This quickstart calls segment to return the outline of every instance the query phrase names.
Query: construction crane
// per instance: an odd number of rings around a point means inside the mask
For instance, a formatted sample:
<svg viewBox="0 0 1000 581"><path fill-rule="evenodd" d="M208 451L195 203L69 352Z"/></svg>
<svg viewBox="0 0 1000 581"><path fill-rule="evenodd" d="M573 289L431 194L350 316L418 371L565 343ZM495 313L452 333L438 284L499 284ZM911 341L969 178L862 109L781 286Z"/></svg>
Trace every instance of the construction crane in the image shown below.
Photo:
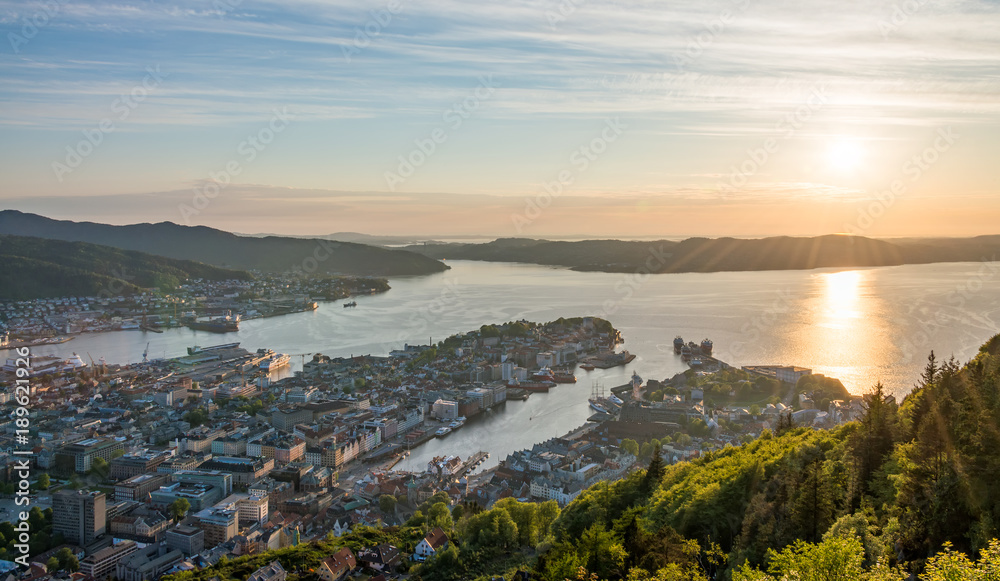
<svg viewBox="0 0 1000 581"><path fill-rule="evenodd" d="M148 362L148 352L150 343L148 342L147 341L147 345L142 355L143 359L142 360L143 364Z"/></svg>
<svg viewBox="0 0 1000 581"><path fill-rule="evenodd" d="M303 369L304 367L305 357L307 356L311 356L314 354L312 353L302 353L300 354L289 354L292 356L297 356L301 357L301 362Z"/></svg>

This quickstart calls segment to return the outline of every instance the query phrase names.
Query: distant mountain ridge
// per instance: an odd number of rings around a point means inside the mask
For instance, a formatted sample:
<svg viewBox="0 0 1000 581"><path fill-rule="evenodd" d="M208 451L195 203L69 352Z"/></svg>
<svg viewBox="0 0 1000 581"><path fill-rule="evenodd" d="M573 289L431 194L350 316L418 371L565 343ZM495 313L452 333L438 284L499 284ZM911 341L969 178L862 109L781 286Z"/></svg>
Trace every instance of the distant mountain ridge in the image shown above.
<svg viewBox="0 0 1000 581"><path fill-rule="evenodd" d="M447 270L447 266L429 257L404 250L384 249L355 243L271 236L263 237L244 237L204 226L184 226L170 222L134 224L121 226L50 219L39 215L10 210L0 211L0 234L37 237L69 241L87 242L182 260L192 260L220 267L274 273L293 272L299 270L319 274L370 275L386 276L430 274Z"/></svg>
<svg viewBox="0 0 1000 581"><path fill-rule="evenodd" d="M910 239L892 242L857 236L828 235L815 237L774 237L755 239L716 238L692 238L677 242L668 240L652 241L591 240L572 242L509 238L482 244L430 244L405 247L434 258L528 263L569 267L577 271L632 272L641 269L657 273L781 270L800 270L827 267L867 267L940 262L991 261L1000 255L1000 236L985 236L963 239Z"/></svg>
<svg viewBox="0 0 1000 581"><path fill-rule="evenodd" d="M248 279L252 276L248 272L225 269L191 261L179 260L133 251L81 242L72 242L32 237L0 235L0 259L5 267L0 270L0 300L25 300L71 296L126 295L133 294L147 288L173 288L191 278L214 280Z"/></svg>

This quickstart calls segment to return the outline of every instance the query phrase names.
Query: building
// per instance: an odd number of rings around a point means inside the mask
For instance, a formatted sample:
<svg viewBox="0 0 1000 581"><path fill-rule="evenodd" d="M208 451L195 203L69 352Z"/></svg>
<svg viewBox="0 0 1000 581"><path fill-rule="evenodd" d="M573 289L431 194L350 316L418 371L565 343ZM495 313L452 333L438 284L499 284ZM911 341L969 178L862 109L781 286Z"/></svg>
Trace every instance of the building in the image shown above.
<svg viewBox="0 0 1000 581"><path fill-rule="evenodd" d="M439 420L444 420L453 421L459 417L458 403L459 402L441 399L437 399L432 406L432 415Z"/></svg>
<svg viewBox="0 0 1000 581"><path fill-rule="evenodd" d="M805 376L813 374L812 373L811 369L802 367L792 366L785 367L780 367L775 370L776 378L780 381L793 384L797 384L798 380Z"/></svg>
<svg viewBox="0 0 1000 581"><path fill-rule="evenodd" d="M295 425L301 423L310 423L313 419L313 411L303 408L295 409L277 410L272 413L271 423L274 428L284 431L291 432Z"/></svg>
<svg viewBox="0 0 1000 581"><path fill-rule="evenodd" d="M170 521L160 513L154 512L150 515L122 515L111 518L108 526L110 534L114 537L134 540L145 543L151 543L160 539L170 525Z"/></svg>
<svg viewBox="0 0 1000 581"><path fill-rule="evenodd" d="M322 560L318 569L317 574L322 581L339 581L346 577L357 565L355 557L349 548L343 548L333 555Z"/></svg>
<svg viewBox="0 0 1000 581"><path fill-rule="evenodd" d="M153 393L153 401L163 407L171 407L184 403L188 396L188 388L181 386L174 385L167 386Z"/></svg>
<svg viewBox="0 0 1000 581"><path fill-rule="evenodd" d="M217 487L209 484L195 483L187 484L175 482L161 487L150 494L150 502L153 507L164 511L175 501L182 498L187 500L190 505L190 512L199 511L216 503L224 497L223 491Z"/></svg>
<svg viewBox="0 0 1000 581"><path fill-rule="evenodd" d="M223 456L238 456L246 453L247 446L247 442L244 437L230 436L231 437L219 438L212 442L211 449L213 454Z"/></svg>
<svg viewBox="0 0 1000 581"><path fill-rule="evenodd" d="M393 569L399 563L401 556L398 548L388 543L384 543L373 548L365 548L359 551L357 555L357 560L364 565L376 571L384 571Z"/></svg>
<svg viewBox="0 0 1000 581"><path fill-rule="evenodd" d="M115 545L99 550L80 561L80 573L99 581L116 576L117 566L124 558L138 550L138 545L133 541L127 540Z"/></svg>
<svg viewBox="0 0 1000 581"><path fill-rule="evenodd" d="M172 550L167 547L159 545L150 545L132 553L118 563L116 570L117 581L146 581L160 578L183 560L183 554L178 550Z"/></svg>
<svg viewBox="0 0 1000 581"><path fill-rule="evenodd" d="M269 503L267 494L259 495L251 495L238 493L230 496L219 503L215 506L222 508L236 508L238 515L238 524L242 527L265 522L269 514Z"/></svg>
<svg viewBox="0 0 1000 581"><path fill-rule="evenodd" d="M414 560L420 561L424 561L428 558L435 555L440 551L446 549L448 545L448 538L441 527L437 527L429 533L418 543L413 556Z"/></svg>
<svg viewBox="0 0 1000 581"><path fill-rule="evenodd" d="M139 452L124 455L110 460L110 479L115 481L124 480L140 475L156 472L159 466L171 457L171 452L167 451L159 452L143 450Z"/></svg>
<svg viewBox="0 0 1000 581"><path fill-rule="evenodd" d="M230 475L234 486L246 487L265 477L273 470L275 463L274 458L241 458L220 456L204 462L199 467L205 470L225 472Z"/></svg>
<svg viewBox="0 0 1000 581"><path fill-rule="evenodd" d="M198 554L205 548L205 533L203 529L185 525L180 525L168 530L164 535L167 548L178 550L186 557Z"/></svg>
<svg viewBox="0 0 1000 581"><path fill-rule="evenodd" d="M131 477L126 480L115 485L115 501L129 500L141 502L145 502L151 493L159 488L169 480L169 476L164 474L148 473L150 474L141 474Z"/></svg>
<svg viewBox="0 0 1000 581"><path fill-rule="evenodd" d="M53 521L53 534L62 533L67 543L83 546L87 546L106 533L106 499L104 494L100 492L90 492L61 490L52 495Z"/></svg>
<svg viewBox="0 0 1000 581"><path fill-rule="evenodd" d="M248 577L246 581L285 581L287 574L279 562L276 559L269 564L256 570Z"/></svg>
<svg viewBox="0 0 1000 581"><path fill-rule="evenodd" d="M205 532L204 541L207 547L213 547L224 543L238 534L238 512L234 509L212 507L199 512L195 514L197 526Z"/></svg>
<svg viewBox="0 0 1000 581"><path fill-rule="evenodd" d="M56 454L56 463L57 467L65 465L82 474L90 471L94 458L101 458L110 463L115 453L124 449L124 443L113 439L91 438L62 446Z"/></svg>
<svg viewBox="0 0 1000 581"><path fill-rule="evenodd" d="M232 481L232 475L224 471L216 470L198 469L200 470L186 470L174 472L171 477L174 483L191 484L205 484L217 487L222 491L223 496L227 496L232 493L233 488Z"/></svg>

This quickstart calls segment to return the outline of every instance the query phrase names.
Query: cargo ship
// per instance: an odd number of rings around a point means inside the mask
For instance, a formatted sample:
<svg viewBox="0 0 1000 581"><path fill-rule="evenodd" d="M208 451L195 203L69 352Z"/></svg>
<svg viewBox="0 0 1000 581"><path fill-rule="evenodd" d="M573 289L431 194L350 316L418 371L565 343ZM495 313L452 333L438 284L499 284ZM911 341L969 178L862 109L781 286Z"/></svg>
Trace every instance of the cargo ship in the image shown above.
<svg viewBox="0 0 1000 581"><path fill-rule="evenodd" d="M520 382L513 378L508 384L508 388L517 388L525 390L529 392L548 392L550 388L556 385L554 382L548 381L528 381Z"/></svg>
<svg viewBox="0 0 1000 581"><path fill-rule="evenodd" d="M224 333L235 332L239 330L239 323L240 319L239 315L228 315L207 321L189 321L185 324L193 330L197 330L218 333Z"/></svg>

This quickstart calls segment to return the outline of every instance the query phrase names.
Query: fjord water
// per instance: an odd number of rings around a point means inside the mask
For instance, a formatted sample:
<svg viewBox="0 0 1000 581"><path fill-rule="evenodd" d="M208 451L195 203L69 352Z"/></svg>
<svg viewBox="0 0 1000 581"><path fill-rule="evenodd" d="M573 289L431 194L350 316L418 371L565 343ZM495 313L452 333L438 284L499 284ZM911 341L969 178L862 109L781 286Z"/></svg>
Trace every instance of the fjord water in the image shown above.
<svg viewBox="0 0 1000 581"><path fill-rule="evenodd" d="M607 273L584 273L535 265L449 261L452 270L432 276L392 278L390 292L357 298L357 308L343 309L339 302L322 303L317 311L243 322L238 333L219 335L176 328L159 334L128 331L81 336L64 345L35 349L35 353L88 354L118 363L139 362L148 341L150 358L180 356L188 346L240 341L249 350L265 347L289 354L322 353L332 356L383 355L405 343L424 344L486 324L521 319L543 322L562 317L597 315L608 319L624 334L624 348L639 356L625 368L588 372L577 369L578 384L557 386L547 394L535 394L525 402L507 402L506 409L474 419L464 429L421 447L402 467L420 468L433 454L457 453L464 457L475 450L491 451L490 465L510 452L579 427L590 414L587 399L595 381L609 388L626 382L634 369L644 378L665 379L687 368L673 352L671 343L676 334L695 341L711 337L717 357L734 365L767 364L801 365L842 380L853 393L861 393L878 380L900 398L913 386L931 348L944 359L952 355L964 362L997 330L995 316L1000 307L1000 263L955 263L875 268L659 275L642 277ZM300 369L302 358L292 357L292 369Z"/></svg>

